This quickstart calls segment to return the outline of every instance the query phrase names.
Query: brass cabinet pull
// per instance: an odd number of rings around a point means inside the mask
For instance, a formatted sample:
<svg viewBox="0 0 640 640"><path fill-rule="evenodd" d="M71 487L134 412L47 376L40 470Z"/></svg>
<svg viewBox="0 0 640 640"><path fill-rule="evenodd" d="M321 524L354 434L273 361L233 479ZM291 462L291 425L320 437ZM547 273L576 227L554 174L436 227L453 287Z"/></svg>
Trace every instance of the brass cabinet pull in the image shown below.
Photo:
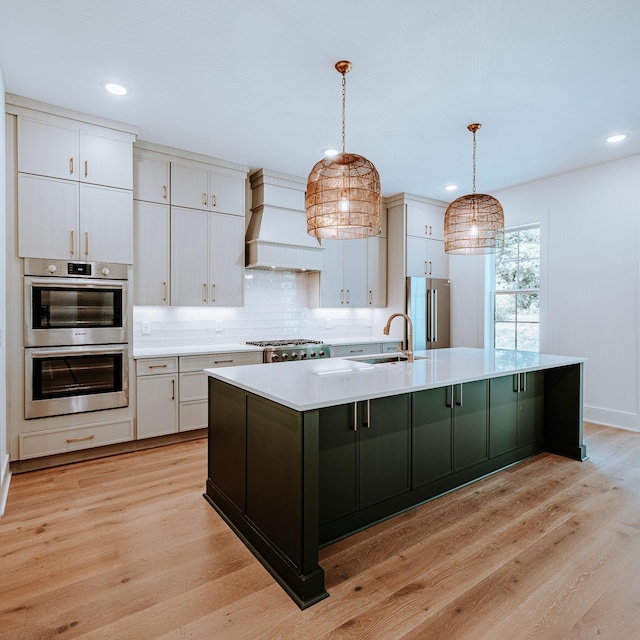
<svg viewBox="0 0 640 640"><path fill-rule="evenodd" d="M73 175L74 171L74 158L72 157L70 157L69 162L69 166L70 174Z"/></svg>
<svg viewBox="0 0 640 640"><path fill-rule="evenodd" d="M67 438L66 441L68 443L73 443L92 440L96 436L92 435L88 435L86 436L71 438Z"/></svg>
<svg viewBox="0 0 640 640"><path fill-rule="evenodd" d="M369 290L368 295L369 293L369 299L368 301L369 305L372 305L372 290Z"/></svg>
<svg viewBox="0 0 640 640"><path fill-rule="evenodd" d="M428 263L425 259L424 264L424 271L425 275L428 275L428 269L427 265Z"/></svg>
<svg viewBox="0 0 640 640"><path fill-rule="evenodd" d="M349 304L350 304L350 291L348 288L346 291L346 303Z"/></svg>
<svg viewBox="0 0 640 640"><path fill-rule="evenodd" d="M165 185L163 185L163 198L166 199L167 199L167 186Z"/></svg>
<svg viewBox="0 0 640 640"><path fill-rule="evenodd" d="M166 364L153 365L149 365L148 367L149 369L162 368L167 368L168 365L165 363Z"/></svg>
<svg viewBox="0 0 640 640"><path fill-rule="evenodd" d="M203 302L207 302L207 284L203 284Z"/></svg>
<svg viewBox="0 0 640 640"><path fill-rule="evenodd" d="M340 298L340 303L343 304L344 304L344 289L341 289Z"/></svg>
<svg viewBox="0 0 640 640"><path fill-rule="evenodd" d="M70 230L70 253L72 256L75 252L75 243L74 230Z"/></svg>
<svg viewBox="0 0 640 640"><path fill-rule="evenodd" d="M215 194L214 193L211 197L211 205L212 207L216 207L217 205L217 199Z"/></svg>
<svg viewBox="0 0 640 640"><path fill-rule="evenodd" d="M172 395L171 400L175 400L175 380L173 379L171 380L172 386Z"/></svg>
<svg viewBox="0 0 640 640"><path fill-rule="evenodd" d="M88 175L88 160L85 160L84 167L84 174L86 178Z"/></svg>
<svg viewBox="0 0 640 640"><path fill-rule="evenodd" d="M218 365L219 364L230 364L234 362L234 360L233 359L230 359L226 360L214 361L214 364Z"/></svg>
<svg viewBox="0 0 640 640"><path fill-rule="evenodd" d="M203 204L206 208L207 204L207 194L205 193L203 193Z"/></svg>
<svg viewBox="0 0 640 640"><path fill-rule="evenodd" d="M163 284L163 301L166 302L167 300L167 284L165 280L162 284Z"/></svg>
<svg viewBox="0 0 640 640"><path fill-rule="evenodd" d="M363 349L352 349L351 348L350 353L361 353L365 350Z"/></svg>
<svg viewBox="0 0 640 640"><path fill-rule="evenodd" d="M212 288L211 299L212 302L216 302L216 285L214 284L212 284Z"/></svg>
<svg viewBox="0 0 640 640"><path fill-rule="evenodd" d="M357 431L358 427L358 401L354 402L354 431Z"/></svg>
<svg viewBox="0 0 640 640"><path fill-rule="evenodd" d="M88 256L89 254L89 232L85 232L85 255Z"/></svg>
<svg viewBox="0 0 640 640"><path fill-rule="evenodd" d="M367 416L366 427L369 428L371 427L371 423L370 404L370 399L368 399L367 402Z"/></svg>

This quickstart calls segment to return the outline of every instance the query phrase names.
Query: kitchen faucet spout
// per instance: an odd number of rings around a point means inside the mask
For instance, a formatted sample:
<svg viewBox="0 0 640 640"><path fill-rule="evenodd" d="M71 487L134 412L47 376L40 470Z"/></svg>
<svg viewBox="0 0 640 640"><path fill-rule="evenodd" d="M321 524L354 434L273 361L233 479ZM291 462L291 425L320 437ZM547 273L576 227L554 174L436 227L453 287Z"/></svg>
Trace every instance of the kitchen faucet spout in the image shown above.
<svg viewBox="0 0 640 640"><path fill-rule="evenodd" d="M399 316L405 318L407 325L407 350L401 349L400 350L407 358L409 363L414 361L413 348L413 331L412 322L409 316L404 313L393 313L388 319L383 331L384 335L389 335L391 322L395 317Z"/></svg>

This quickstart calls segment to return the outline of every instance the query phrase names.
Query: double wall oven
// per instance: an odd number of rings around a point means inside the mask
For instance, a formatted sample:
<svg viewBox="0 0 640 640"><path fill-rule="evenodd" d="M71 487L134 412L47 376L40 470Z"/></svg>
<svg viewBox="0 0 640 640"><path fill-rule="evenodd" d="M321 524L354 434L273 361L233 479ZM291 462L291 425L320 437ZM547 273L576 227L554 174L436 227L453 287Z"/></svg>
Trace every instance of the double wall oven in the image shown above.
<svg viewBox="0 0 640 640"><path fill-rule="evenodd" d="M25 418L29 419L128 406L128 370L129 364L127 318L127 265L121 264L25 259L24 298L25 392Z"/></svg>

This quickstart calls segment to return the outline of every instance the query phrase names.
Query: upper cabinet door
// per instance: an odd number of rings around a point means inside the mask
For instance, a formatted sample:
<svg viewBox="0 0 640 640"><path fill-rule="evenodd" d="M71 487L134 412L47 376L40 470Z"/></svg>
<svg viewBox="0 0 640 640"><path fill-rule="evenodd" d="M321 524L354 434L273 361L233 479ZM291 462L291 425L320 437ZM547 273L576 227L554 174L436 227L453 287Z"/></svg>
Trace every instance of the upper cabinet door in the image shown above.
<svg viewBox="0 0 640 640"><path fill-rule="evenodd" d="M209 210L208 172L207 168L184 164L178 162L171 162L171 204L175 206L184 207L194 209L205 210Z"/></svg>
<svg viewBox="0 0 640 640"><path fill-rule="evenodd" d="M244 301L244 266L245 262L244 245L244 237L245 233L244 220L236 216L231 216L223 214L210 214L209 229L210 290L209 301L212 306L242 306Z"/></svg>
<svg viewBox="0 0 640 640"><path fill-rule="evenodd" d="M121 139L114 130L114 132L107 130L103 132L80 130L80 181L88 183L116 187L131 190L133 186L132 142L130 136L123 134Z"/></svg>
<svg viewBox="0 0 640 640"><path fill-rule="evenodd" d="M246 180L235 175L233 176L217 171L209 171L210 182L209 203L209 209L212 211L240 216L245 216L245 188Z"/></svg>
<svg viewBox="0 0 640 640"><path fill-rule="evenodd" d="M78 131L73 122L62 119L57 120L55 124L32 119L24 116L18 116L18 172L65 179L78 180L79 173L78 160Z"/></svg>
<svg viewBox="0 0 640 640"><path fill-rule="evenodd" d="M444 218L445 208L435 205L430 205L425 203L420 206L407 205L407 235L435 240L444 240Z"/></svg>
<svg viewBox="0 0 640 640"><path fill-rule="evenodd" d="M160 204L169 204L170 200L170 160L155 157L142 151L136 150L134 153L134 162L133 169L134 179L133 183L134 195L134 199L147 202L154 202Z"/></svg>

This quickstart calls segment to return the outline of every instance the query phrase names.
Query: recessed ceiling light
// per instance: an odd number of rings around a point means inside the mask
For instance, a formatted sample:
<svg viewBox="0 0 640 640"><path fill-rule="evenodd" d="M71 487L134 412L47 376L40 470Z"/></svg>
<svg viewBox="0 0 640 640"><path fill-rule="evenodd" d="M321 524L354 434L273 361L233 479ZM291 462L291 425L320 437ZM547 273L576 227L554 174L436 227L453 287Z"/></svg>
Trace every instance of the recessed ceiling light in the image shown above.
<svg viewBox="0 0 640 640"><path fill-rule="evenodd" d="M627 137L626 134L618 134L610 136L606 140L606 141L612 143L619 142L623 140Z"/></svg>
<svg viewBox="0 0 640 640"><path fill-rule="evenodd" d="M110 93L114 95L121 96L128 94L128 89L123 86L118 84L112 83L108 83L104 85L106 90Z"/></svg>
<svg viewBox="0 0 640 640"><path fill-rule="evenodd" d="M444 186L447 191L454 191L459 187L456 185L451 184L451 185Z"/></svg>
<svg viewBox="0 0 640 640"><path fill-rule="evenodd" d="M333 157L339 154L339 151L335 149L327 149L323 151L323 154L327 157Z"/></svg>

